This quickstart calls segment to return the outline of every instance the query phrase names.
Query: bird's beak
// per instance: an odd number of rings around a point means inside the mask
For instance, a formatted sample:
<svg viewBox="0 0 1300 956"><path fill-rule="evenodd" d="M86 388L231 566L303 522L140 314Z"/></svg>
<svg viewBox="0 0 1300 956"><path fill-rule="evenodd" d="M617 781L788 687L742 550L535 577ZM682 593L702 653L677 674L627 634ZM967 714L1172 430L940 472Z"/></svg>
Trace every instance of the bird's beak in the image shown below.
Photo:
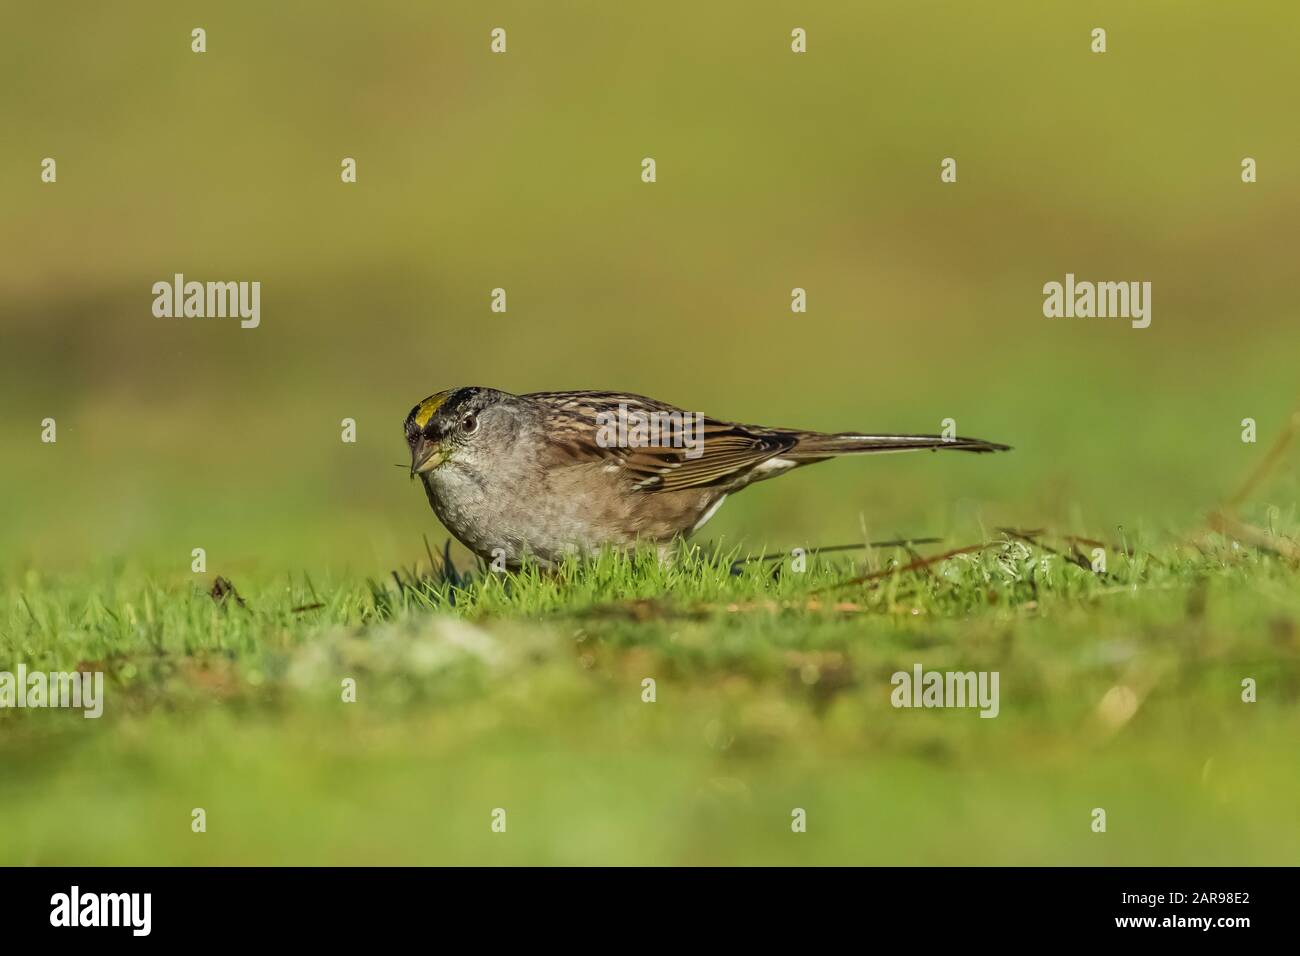
<svg viewBox="0 0 1300 956"><path fill-rule="evenodd" d="M440 443L428 440L421 437L412 449L411 476L433 470L443 463L447 456Z"/></svg>

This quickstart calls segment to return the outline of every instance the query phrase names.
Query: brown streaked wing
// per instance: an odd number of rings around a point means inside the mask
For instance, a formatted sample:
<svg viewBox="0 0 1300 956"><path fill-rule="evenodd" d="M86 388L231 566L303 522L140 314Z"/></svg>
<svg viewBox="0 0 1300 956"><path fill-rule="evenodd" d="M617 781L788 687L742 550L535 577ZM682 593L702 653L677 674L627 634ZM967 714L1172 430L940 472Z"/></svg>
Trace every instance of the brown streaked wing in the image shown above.
<svg viewBox="0 0 1300 956"><path fill-rule="evenodd" d="M701 439L702 454L694 458L687 457L687 449L662 446L628 448L600 446L596 416L601 412L617 413L620 403L637 412L682 412L680 408L642 396L600 391L535 393L525 396L548 408L548 435L571 459L591 461L604 461L621 466L635 482L634 487L650 492L672 491L723 484L797 444L796 433L763 430L704 417Z"/></svg>

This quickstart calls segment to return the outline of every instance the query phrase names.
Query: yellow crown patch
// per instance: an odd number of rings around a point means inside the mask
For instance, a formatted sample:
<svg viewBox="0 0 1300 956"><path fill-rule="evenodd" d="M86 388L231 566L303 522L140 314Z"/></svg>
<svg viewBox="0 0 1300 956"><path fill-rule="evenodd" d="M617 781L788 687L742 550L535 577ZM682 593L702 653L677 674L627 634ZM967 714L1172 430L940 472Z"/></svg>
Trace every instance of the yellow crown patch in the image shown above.
<svg viewBox="0 0 1300 956"><path fill-rule="evenodd" d="M451 389L434 394L422 401L418 407L415 417L416 424L422 429L426 426L432 417L446 402L455 390Z"/></svg>

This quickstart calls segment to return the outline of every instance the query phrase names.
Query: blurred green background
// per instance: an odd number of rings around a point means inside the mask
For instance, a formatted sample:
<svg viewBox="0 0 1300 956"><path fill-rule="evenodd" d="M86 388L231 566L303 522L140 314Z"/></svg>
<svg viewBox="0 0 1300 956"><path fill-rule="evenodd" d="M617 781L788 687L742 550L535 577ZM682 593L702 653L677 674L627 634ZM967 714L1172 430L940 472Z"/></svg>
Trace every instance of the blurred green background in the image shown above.
<svg viewBox="0 0 1300 956"><path fill-rule="evenodd" d="M961 432L1015 444L1011 457L919 456L833 463L752 490L730 502L703 536L756 548L859 539L860 534L946 534L957 522L1176 530L1196 523L1260 453L1240 440L1240 419L1254 417L1267 444L1294 406L1297 345L1294 263L1300 204L1299 60L1290 41L1300 17L1294 3L837 3L666 3L598 3L166 3L28 5L10 12L0 43L4 256L0 256L2 565L54 570L117 557L188 576L191 547L206 547L211 570L326 568L369 575L415 559L440 532L419 488L403 474L402 417L423 395L460 383L526 390L601 386L641 392L725 418L825 429L936 430L951 416ZM1121 320L1045 320L1041 287L1069 271L1083 279L1152 281L1153 325L1139 332ZM261 281L262 324L153 318L151 285L179 271L191 279ZM1266 487L1259 506L1296 500L1293 476ZM508 54L489 54L489 30L507 28ZM790 289L808 289L808 314L790 313ZM357 158L359 183L339 182L342 157ZM1108 53L1089 52L1092 27L1108 29ZM344 416L360 423L357 445L338 440ZM489 291L507 289L509 313L489 312ZM808 54L790 53L792 27L808 30ZM958 159L958 183L939 182L944 156ZM1242 157L1257 158L1259 182L1240 182ZM40 443L40 421L58 420L58 444ZM640 182L642 157L657 159L658 183ZM208 53L189 51L194 26L207 29ZM58 183L39 181L45 156L58 160Z"/></svg>

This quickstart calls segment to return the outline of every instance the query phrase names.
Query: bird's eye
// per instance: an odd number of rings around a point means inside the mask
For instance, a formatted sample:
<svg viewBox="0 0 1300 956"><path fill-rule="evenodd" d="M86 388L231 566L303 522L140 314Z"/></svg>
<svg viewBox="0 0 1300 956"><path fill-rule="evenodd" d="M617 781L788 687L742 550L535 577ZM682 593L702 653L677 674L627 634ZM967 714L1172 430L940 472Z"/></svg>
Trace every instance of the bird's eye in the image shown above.
<svg viewBox="0 0 1300 956"><path fill-rule="evenodd" d="M478 420L473 414L466 414L461 421L461 428L463 433L468 434L474 433L478 427Z"/></svg>

